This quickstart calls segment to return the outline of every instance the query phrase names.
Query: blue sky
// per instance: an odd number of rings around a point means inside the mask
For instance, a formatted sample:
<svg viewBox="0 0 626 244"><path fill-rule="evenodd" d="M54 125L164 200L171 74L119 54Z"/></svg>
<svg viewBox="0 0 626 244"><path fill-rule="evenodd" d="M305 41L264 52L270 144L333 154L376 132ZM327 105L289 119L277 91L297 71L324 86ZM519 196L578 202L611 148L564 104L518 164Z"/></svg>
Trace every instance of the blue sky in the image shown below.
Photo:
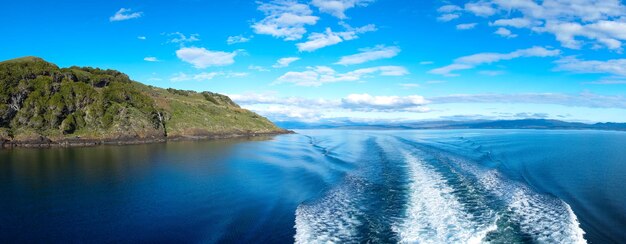
<svg viewBox="0 0 626 244"><path fill-rule="evenodd" d="M395 120L549 118L573 121L607 121L626 122L626 64L622 45L626 38L626 6L618 0L543 0L415 1L411 0L213 1L190 0L170 1L67 1L49 2L28 0L3 3L3 13L0 17L0 60L26 56L39 56L62 67L76 65L116 69L129 74L132 79L155 86L202 91L206 90L227 94L243 106L276 120L316 121L348 118L354 120Z"/></svg>

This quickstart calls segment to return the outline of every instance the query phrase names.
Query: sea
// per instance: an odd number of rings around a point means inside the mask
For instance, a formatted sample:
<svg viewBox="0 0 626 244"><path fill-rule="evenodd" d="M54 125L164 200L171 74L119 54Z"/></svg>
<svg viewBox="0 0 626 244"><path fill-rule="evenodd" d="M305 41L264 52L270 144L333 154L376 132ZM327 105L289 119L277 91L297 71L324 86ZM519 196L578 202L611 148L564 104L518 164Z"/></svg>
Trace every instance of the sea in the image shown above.
<svg viewBox="0 0 626 244"><path fill-rule="evenodd" d="M235 139L184 141L138 145L61 148L17 148L0 150L0 243L626 243L626 132L582 130L359 130L326 129L322 130L297 130L295 134Z"/></svg>

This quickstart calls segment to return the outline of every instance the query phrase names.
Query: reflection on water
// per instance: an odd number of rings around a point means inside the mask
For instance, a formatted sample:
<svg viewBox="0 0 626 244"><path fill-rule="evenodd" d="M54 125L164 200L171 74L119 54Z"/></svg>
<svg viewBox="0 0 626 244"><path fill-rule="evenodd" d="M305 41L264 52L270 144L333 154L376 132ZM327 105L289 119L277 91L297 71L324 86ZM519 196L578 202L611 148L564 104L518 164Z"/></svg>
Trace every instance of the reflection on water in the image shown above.
<svg viewBox="0 0 626 244"><path fill-rule="evenodd" d="M218 242L281 243L321 241L402 242L456 242L477 241L508 242L581 242L583 237L596 243L626 241L623 231L626 226L626 194L621 185L626 179L626 133L586 131L480 130L409 131L302 130L299 134L210 141L186 141L139 145L66 148L0 150L0 243L33 242L172 242L213 243Z"/></svg>
<svg viewBox="0 0 626 244"><path fill-rule="evenodd" d="M0 204L0 242L34 241L39 242L53 241L58 242L95 240L106 241L181 241L186 242L235 240L289 242L293 240L293 214L298 204L319 194L321 188L338 178L340 173L320 175L307 173L309 168L322 167L311 163L316 161L324 163L324 156L311 149L308 138L286 134L279 142L272 137L207 141L186 141L143 145L87 147L83 148L15 149L0 151L0 195L4 196ZM303 147L309 150L309 155L301 152ZM301 151L292 155L292 150Z"/></svg>

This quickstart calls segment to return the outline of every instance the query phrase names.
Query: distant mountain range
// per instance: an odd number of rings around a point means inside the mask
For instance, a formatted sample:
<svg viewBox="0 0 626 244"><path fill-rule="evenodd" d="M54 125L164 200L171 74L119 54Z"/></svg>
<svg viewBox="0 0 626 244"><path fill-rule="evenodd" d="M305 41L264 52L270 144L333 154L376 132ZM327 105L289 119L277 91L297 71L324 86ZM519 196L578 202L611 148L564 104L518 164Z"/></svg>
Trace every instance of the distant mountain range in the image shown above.
<svg viewBox="0 0 626 244"><path fill-rule="evenodd" d="M333 128L356 129L573 129L571 130L580 129L613 130L626 131L626 123L599 123L591 124L576 122L569 122L557 120L541 119L520 119L518 120L483 120L461 121L432 121L410 122L354 122L347 120L339 121L312 123L288 121L286 122L275 122L280 127L290 129L326 129Z"/></svg>

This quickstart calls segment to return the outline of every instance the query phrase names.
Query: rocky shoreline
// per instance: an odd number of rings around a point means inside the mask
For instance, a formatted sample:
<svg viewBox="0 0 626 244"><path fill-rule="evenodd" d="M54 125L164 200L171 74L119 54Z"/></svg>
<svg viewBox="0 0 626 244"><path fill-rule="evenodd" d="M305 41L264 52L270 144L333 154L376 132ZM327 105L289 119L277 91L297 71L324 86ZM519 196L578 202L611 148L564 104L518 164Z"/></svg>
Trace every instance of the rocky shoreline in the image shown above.
<svg viewBox="0 0 626 244"><path fill-rule="evenodd" d="M142 138L138 137L131 137L109 138L102 139L80 138L67 138L59 140L54 140L44 137L36 138L27 140L17 141L9 140L5 139L0 141L0 148L39 148L62 147L82 147L104 145L133 145L138 144L161 143L169 141L181 141L204 140L226 139L235 138L247 138L261 136L269 136L285 134L294 134L295 132L288 130L281 130L283 131L263 132L224 133L212 133L193 135L178 136L166 137L168 136L159 137L155 136Z"/></svg>

